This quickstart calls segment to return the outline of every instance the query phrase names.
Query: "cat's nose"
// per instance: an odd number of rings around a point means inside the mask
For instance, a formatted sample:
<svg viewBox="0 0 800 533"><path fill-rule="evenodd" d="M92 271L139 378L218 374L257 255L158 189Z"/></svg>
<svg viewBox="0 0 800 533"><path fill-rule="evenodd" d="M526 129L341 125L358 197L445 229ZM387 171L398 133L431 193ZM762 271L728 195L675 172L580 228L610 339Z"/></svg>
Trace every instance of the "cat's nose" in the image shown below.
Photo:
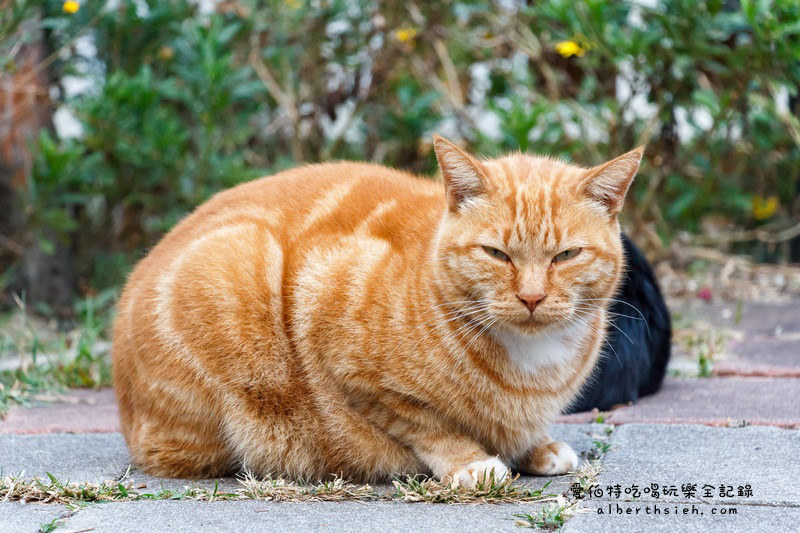
<svg viewBox="0 0 800 533"><path fill-rule="evenodd" d="M540 302L546 298L546 294L542 292L538 293L522 293L517 295L521 302L532 312L534 311Z"/></svg>

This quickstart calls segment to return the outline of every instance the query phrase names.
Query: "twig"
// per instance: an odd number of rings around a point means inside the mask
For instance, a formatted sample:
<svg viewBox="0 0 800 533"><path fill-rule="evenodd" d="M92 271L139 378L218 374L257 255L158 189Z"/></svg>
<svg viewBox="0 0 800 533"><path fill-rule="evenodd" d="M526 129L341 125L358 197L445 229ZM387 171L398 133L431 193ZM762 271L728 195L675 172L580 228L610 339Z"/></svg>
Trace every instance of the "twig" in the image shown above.
<svg viewBox="0 0 800 533"><path fill-rule="evenodd" d="M733 267L737 267L742 271L750 274L758 272L765 272L779 273L800 280L800 268L796 265L756 263L744 257L725 253L715 249L696 246L688 247L688 252L692 257L705 260L722 265L728 268L729 273Z"/></svg>
<svg viewBox="0 0 800 533"><path fill-rule="evenodd" d="M259 56L258 49L253 47L249 55L249 62L274 99L276 100L283 111L296 123L299 117L296 104L291 94L283 90L270 69Z"/></svg>
<svg viewBox="0 0 800 533"><path fill-rule="evenodd" d="M21 257L24 253L24 248L20 245L11 239L0 233L0 244L13 253Z"/></svg>
<svg viewBox="0 0 800 533"><path fill-rule="evenodd" d="M784 242L800 236L800 221L795 225L775 233L761 229L747 230L740 230L716 236L696 236L693 242L701 246L710 245L716 245L756 240L773 244Z"/></svg>
<svg viewBox="0 0 800 533"><path fill-rule="evenodd" d="M464 106L464 98L456 68L450 56L444 43L439 39L434 39L434 49L442 64L445 76L449 99L456 109L463 110Z"/></svg>
<svg viewBox="0 0 800 533"><path fill-rule="evenodd" d="M514 33L516 34L506 41L508 45L526 54L539 68L546 85L549 98L552 100L557 100L561 97L556 74L544 57L541 43L534 33L525 24L517 24Z"/></svg>
<svg viewBox="0 0 800 533"><path fill-rule="evenodd" d="M300 116L296 100L293 94L289 91L282 88L268 66L260 57L258 47L253 46L248 57L250 64L269 92L283 111L291 120L293 132L292 139L292 153L293 157L298 163L304 160L299 136L300 127Z"/></svg>
<svg viewBox="0 0 800 533"><path fill-rule="evenodd" d="M77 37L79 37L84 31L93 26L100 19L104 5L102 5L90 20L83 26L61 46L41 61L32 67L26 74L22 76L20 83L26 83L60 57L61 53L71 45Z"/></svg>

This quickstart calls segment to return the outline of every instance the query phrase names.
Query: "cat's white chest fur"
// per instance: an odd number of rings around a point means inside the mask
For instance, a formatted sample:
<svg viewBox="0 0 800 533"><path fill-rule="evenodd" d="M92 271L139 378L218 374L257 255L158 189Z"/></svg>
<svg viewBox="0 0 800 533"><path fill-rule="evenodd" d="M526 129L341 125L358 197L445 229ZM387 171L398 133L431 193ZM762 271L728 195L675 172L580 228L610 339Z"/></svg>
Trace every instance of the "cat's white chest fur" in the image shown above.
<svg viewBox="0 0 800 533"><path fill-rule="evenodd" d="M496 332L495 336L506 349L510 358L519 369L528 373L534 373L547 366L564 364L576 355L579 348L590 331L589 325L582 322L562 329L549 331L545 334L525 335L503 332Z"/></svg>

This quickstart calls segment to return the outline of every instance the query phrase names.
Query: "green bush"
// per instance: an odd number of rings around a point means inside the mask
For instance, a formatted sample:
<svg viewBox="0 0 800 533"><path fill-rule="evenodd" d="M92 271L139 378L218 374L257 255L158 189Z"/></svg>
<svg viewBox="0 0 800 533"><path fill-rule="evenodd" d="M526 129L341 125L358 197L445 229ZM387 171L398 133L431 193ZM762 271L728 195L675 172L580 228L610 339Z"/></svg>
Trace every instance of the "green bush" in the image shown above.
<svg viewBox="0 0 800 533"><path fill-rule="evenodd" d="M57 232L73 251L80 274L95 288L118 284L127 267L183 215L219 189L299 163L338 158L373 160L427 174L436 171L429 138L436 132L463 139L470 148L487 155L515 149L546 153L592 165L647 141L647 158L626 214L636 227L652 227L665 241L677 230L699 231L710 220L740 228L777 227L797 219L800 176L800 121L785 104L800 82L800 4L793 1L661 0L654 9L612 0L545 0L512 9L513 2L448 1L388 4L362 0L259 0L222 2L213 14L201 14L189 0L120 0L113 10L100 0L85 2L75 14L64 13L61 2L14 0L44 14L51 49L62 51L51 68L57 79L76 74L95 79L89 92L61 99L83 125L83 137L61 140L44 131L35 146L36 163L27 195L32 227ZM76 35L91 36L98 51L96 56L75 45Z"/></svg>
<svg viewBox="0 0 800 533"><path fill-rule="evenodd" d="M28 200L35 207L30 223L39 229L56 228L76 252L78 270L99 288L120 283L130 263L187 212L218 190L257 176L261 170L246 161L246 146L256 133L254 117L265 89L255 80L249 67L236 62L235 51L244 34L245 21L217 16L203 19L187 1L149 2L146 12L134 2L121 2L117 10L103 9L106 2L95 1L82 5L78 13L44 21L55 29L53 47L69 46L78 30L90 24L98 54L82 55L77 52L55 67L60 73L90 72L84 75L97 78L94 90L67 100L67 105L82 124L83 134L79 139L57 141L50 132L41 134L36 150L37 158Z"/></svg>

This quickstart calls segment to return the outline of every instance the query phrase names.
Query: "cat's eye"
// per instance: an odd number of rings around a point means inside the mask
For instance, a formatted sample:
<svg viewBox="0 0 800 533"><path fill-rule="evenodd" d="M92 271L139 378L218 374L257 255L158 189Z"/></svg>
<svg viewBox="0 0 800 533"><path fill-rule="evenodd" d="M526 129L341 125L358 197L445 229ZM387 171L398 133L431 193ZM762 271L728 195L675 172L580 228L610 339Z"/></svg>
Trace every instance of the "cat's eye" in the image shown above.
<svg viewBox="0 0 800 533"><path fill-rule="evenodd" d="M484 251L491 256L495 258L506 262L510 262L510 258L507 254L500 250L489 246L483 246Z"/></svg>
<svg viewBox="0 0 800 533"><path fill-rule="evenodd" d="M575 257L581 252L582 248L575 248L571 249L565 250L560 253L554 257L553 262L561 262L573 259Z"/></svg>

